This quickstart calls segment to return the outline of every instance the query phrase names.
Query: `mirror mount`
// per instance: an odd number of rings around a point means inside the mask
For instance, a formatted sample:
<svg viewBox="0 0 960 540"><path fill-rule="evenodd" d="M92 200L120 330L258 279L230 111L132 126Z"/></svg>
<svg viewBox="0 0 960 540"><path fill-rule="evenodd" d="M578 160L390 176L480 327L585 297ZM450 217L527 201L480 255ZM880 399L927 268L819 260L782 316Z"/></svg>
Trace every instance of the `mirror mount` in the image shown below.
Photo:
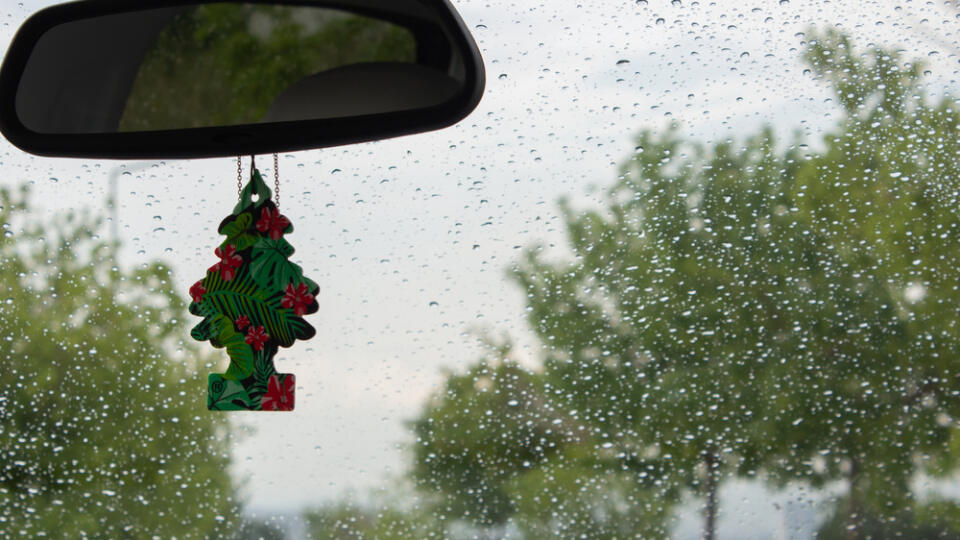
<svg viewBox="0 0 960 540"><path fill-rule="evenodd" d="M127 131L102 126L117 126L119 112L98 104L104 94L78 84L73 87L77 95L71 113L85 114L90 110L97 114L97 123L88 123L86 129L62 128L41 130L42 122L24 121L25 102L41 111L48 101L42 95L43 85L33 84L42 91L24 92L32 73L43 73L44 68L55 71L64 65L29 65L43 62L34 58L44 46L52 50L48 56L62 62L70 47L44 44L44 36L63 25L103 17L204 5L278 5L266 0L140 0L133 4L127 0L86 0L48 7L29 18L19 29L0 68L0 131L17 147L34 154L48 156L117 159L184 159L287 152L364 142L444 128L466 117L478 104L484 88L484 66L473 38L448 0L284 0L281 5L334 9L387 22L408 29L416 43L416 63L406 64L366 62L328 70L303 79L280 94L270 112L257 123ZM119 82L121 109L133 83L131 79ZM367 88L380 88L380 94L352 91L363 80ZM392 98L404 93L412 97L402 105L390 105ZM55 122L65 123L67 115L55 115ZM456 78L429 75L456 72ZM377 97L390 88L391 99ZM115 74L107 62L102 73ZM310 115L297 119L297 113Z"/></svg>

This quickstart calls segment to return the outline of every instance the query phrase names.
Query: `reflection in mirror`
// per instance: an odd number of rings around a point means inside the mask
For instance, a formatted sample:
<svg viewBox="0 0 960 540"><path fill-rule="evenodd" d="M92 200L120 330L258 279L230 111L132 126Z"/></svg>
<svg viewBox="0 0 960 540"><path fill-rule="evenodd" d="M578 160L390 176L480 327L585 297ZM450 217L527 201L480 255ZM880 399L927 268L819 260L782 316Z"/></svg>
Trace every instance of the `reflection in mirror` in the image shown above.
<svg viewBox="0 0 960 540"><path fill-rule="evenodd" d="M25 126L38 133L90 133L135 132L333 118L417 109L442 104L456 95L463 83L448 75L447 60L419 51L416 37L410 29L393 22L329 8L257 4L215 4L144 10L85 19L55 26L42 37L27 64L17 92L16 112ZM70 57L54 58L68 50Z"/></svg>

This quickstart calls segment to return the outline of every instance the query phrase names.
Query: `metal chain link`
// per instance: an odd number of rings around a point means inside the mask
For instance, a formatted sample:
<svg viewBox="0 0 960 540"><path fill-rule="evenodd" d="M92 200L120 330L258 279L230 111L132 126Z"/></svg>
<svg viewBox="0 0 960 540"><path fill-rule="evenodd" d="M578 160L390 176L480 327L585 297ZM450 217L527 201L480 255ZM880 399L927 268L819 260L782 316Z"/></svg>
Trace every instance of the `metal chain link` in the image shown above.
<svg viewBox="0 0 960 540"><path fill-rule="evenodd" d="M274 153L273 157L274 161L274 169L275 191L274 191L276 207L279 209L280 203L280 185L279 181L278 160L278 154Z"/></svg>
<svg viewBox="0 0 960 540"><path fill-rule="evenodd" d="M238 198L242 198L242 169L241 156L237 155L237 186Z"/></svg>

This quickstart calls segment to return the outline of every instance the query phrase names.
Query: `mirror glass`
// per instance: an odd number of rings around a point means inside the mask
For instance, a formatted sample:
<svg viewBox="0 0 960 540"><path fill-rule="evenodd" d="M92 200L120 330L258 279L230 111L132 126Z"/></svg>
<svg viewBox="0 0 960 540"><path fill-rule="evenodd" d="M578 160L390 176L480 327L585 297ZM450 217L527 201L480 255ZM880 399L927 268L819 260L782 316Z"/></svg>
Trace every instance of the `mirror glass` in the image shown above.
<svg viewBox="0 0 960 540"><path fill-rule="evenodd" d="M330 8L254 3L216 3L134 11L89 18L54 26L41 37L27 63L17 91L16 110L25 127L38 133L65 134L137 132L349 117L424 108L450 101L463 86L452 66L448 47L425 47L415 28L403 25L403 16L382 18Z"/></svg>

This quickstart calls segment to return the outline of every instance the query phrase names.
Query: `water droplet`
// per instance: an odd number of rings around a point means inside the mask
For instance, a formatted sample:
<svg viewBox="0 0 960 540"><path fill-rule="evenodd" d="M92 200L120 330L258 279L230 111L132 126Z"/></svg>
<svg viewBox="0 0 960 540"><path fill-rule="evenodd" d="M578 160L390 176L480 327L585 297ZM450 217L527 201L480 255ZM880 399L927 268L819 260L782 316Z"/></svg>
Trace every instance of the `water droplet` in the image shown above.
<svg viewBox="0 0 960 540"><path fill-rule="evenodd" d="M655 22L656 22L657 25L661 25L665 24L665 19L663 18L657 18Z"/></svg>
<svg viewBox="0 0 960 540"><path fill-rule="evenodd" d="M503 79L507 79L508 75L504 73L501 73L498 77L498 79L503 80Z"/></svg>

